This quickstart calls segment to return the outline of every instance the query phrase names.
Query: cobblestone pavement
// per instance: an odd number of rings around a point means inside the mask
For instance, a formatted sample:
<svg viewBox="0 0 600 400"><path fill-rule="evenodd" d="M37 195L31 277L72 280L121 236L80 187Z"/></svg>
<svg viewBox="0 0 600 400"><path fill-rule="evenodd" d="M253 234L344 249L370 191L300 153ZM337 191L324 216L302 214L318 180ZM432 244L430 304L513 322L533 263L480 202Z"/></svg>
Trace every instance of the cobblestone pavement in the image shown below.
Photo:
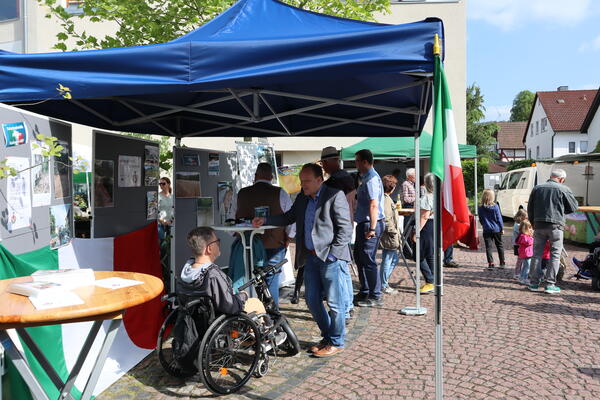
<svg viewBox="0 0 600 400"><path fill-rule="evenodd" d="M455 249L455 259L462 268L444 270L444 363L445 397L449 399L600 399L600 292L591 292L589 281L577 281L571 278L573 270L568 271L562 284L563 293L554 296L530 292L513 280L511 269L489 271L482 268L486 264L484 250L474 251ZM314 359L304 352L294 357L279 358L267 376L261 379L252 378L242 392L227 397L234 399L434 399L434 330L433 295L423 295L423 305L429 309L427 315L418 317L402 316L397 313L402 307L415 305L414 289L403 266L399 266L394 272L391 282L397 282L403 277L396 294L386 295L384 308L360 309L350 328L346 351L331 359ZM196 377L185 382L172 378L161 369L155 355L151 355L101 395L98 400L129 399L199 399L210 396ZM289 317L304 349L319 338L317 329L304 305L285 305L281 308ZM506 235L507 263L511 267L516 260ZM587 252L582 247L567 246L570 256L582 256Z"/></svg>

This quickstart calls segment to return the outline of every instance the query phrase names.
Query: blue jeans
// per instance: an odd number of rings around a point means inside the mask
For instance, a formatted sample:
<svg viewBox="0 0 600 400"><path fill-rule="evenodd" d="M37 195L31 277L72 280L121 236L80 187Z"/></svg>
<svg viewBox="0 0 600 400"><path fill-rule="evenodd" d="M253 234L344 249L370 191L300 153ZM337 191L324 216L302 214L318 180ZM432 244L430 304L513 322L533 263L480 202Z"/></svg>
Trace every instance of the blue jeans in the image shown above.
<svg viewBox="0 0 600 400"><path fill-rule="evenodd" d="M325 341L336 347L344 347L345 329L345 316L347 308L346 302L347 292L345 276L348 272L347 263L341 259L334 262L324 262L314 255L309 254L304 269L305 299L309 309L321 332L321 335ZM323 301L323 296L325 296L330 312L326 311Z"/></svg>
<svg viewBox="0 0 600 400"><path fill-rule="evenodd" d="M360 285L360 293L372 299L379 299L381 296L381 280L376 261L376 255L379 243L379 240L384 228L384 223L381 219L376 225L375 236L367 241L364 236L368 232L370 225L369 221L358 223L356 227L356 239L354 251L354 257L358 269Z"/></svg>
<svg viewBox="0 0 600 400"><path fill-rule="evenodd" d="M345 286L344 284L345 293L344 297L346 300L346 308L345 317L346 319L350 318L350 311L354 308L353 299L354 296L352 278L350 272L350 267L348 263L344 263L346 264L345 273Z"/></svg>
<svg viewBox="0 0 600 400"><path fill-rule="evenodd" d="M397 266L398 260L398 250L382 249L382 262L380 267L381 279L381 285L382 289L388 288L388 280L395 267Z"/></svg>
<svg viewBox="0 0 600 400"><path fill-rule="evenodd" d="M521 265L520 280L525 281L523 280L528 279L528 277L530 272L531 262L531 258L519 258L520 262L521 260Z"/></svg>
<svg viewBox="0 0 600 400"><path fill-rule="evenodd" d="M279 306L279 289L281 273L271 274L266 277L266 282L273 298L275 306L278 308ZM281 261L285 258L286 250L285 246L280 248L272 249L265 249L267 259L268 259L267 265L274 265Z"/></svg>
<svg viewBox="0 0 600 400"><path fill-rule="evenodd" d="M452 262L453 260L453 244L451 244L444 252L443 261L443 265L446 265Z"/></svg>

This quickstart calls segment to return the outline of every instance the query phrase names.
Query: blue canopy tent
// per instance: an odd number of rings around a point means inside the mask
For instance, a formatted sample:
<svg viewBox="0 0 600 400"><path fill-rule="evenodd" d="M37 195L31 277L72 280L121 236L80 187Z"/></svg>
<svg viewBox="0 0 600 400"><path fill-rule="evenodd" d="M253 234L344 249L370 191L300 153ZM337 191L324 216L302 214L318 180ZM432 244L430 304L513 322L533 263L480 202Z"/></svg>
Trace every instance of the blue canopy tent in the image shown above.
<svg viewBox="0 0 600 400"><path fill-rule="evenodd" d="M442 21L435 18L402 25L388 25L337 18L301 10L273 0L241 0L218 17L187 35L167 43L125 48L45 54L20 54L0 52L0 101L44 115L105 129L175 136L179 138L190 136L269 136L292 135L325 136L416 136L422 130L431 104L431 79L434 63L432 44L435 33L444 38ZM60 84L71 89L72 99L64 99L56 89Z"/></svg>

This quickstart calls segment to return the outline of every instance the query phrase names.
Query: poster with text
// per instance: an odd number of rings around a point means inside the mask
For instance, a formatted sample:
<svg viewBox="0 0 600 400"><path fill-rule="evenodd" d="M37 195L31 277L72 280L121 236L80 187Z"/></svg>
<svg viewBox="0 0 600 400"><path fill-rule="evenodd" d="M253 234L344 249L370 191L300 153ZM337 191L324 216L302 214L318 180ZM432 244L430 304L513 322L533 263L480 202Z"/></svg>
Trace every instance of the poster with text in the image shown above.
<svg viewBox="0 0 600 400"><path fill-rule="evenodd" d="M177 172L175 175L175 191L176 197L181 198L195 198L200 197L201 193L200 188L200 172Z"/></svg>
<svg viewBox="0 0 600 400"><path fill-rule="evenodd" d="M224 225L226 220L231 219L235 219L235 215L233 214L234 206L234 196L233 185L231 181L222 181L217 183L217 194L219 213L220 224Z"/></svg>
<svg viewBox="0 0 600 400"><path fill-rule="evenodd" d="M32 209L31 202L31 182L30 184L29 158L23 157L7 157L7 161L6 165L13 168L17 171L23 171L14 176L7 177L7 190L6 194L7 208L8 213L7 218L7 229L10 233L14 230L31 226Z"/></svg>
<svg viewBox="0 0 600 400"><path fill-rule="evenodd" d="M71 206L70 204L61 204L61 205L50 206L50 247L54 249L66 245L70 243L72 237Z"/></svg>
<svg viewBox="0 0 600 400"><path fill-rule="evenodd" d="M52 179L54 191L54 198L58 199L71 196L71 187L69 155L69 146L68 142L59 140L58 143L62 148L59 156L55 156L53 160L53 179Z"/></svg>
<svg viewBox="0 0 600 400"><path fill-rule="evenodd" d="M211 176L218 176L220 173L220 165L219 154L217 153L209 153L208 156L208 175Z"/></svg>
<svg viewBox="0 0 600 400"><path fill-rule="evenodd" d="M153 146L145 145L144 170L144 186L158 186L159 176L159 149L157 146Z"/></svg>
<svg viewBox="0 0 600 400"><path fill-rule="evenodd" d="M114 207L114 162L111 160L95 160L94 167L94 207L102 208L103 207Z"/></svg>
<svg viewBox="0 0 600 400"><path fill-rule="evenodd" d="M197 226L214 226L213 198L212 197L201 197L197 199Z"/></svg>
<svg viewBox="0 0 600 400"><path fill-rule="evenodd" d="M157 219L158 211L158 192L156 191L150 191L146 193L147 201L147 220L152 220Z"/></svg>
<svg viewBox="0 0 600 400"><path fill-rule="evenodd" d="M32 170L31 168L32 201L32 207L46 206L50 205L51 201L50 172L50 163L48 159L42 155L41 143L36 141L32 141L31 154L32 152L31 160Z"/></svg>
<svg viewBox="0 0 600 400"><path fill-rule="evenodd" d="M281 187L290 195L298 193L302 190L301 189L299 174L302 167L301 165L295 165L293 166L285 166L277 168L278 172L279 183Z"/></svg>
<svg viewBox="0 0 600 400"><path fill-rule="evenodd" d="M5 143L5 147L11 147L27 143L28 134L27 127L24 122L15 122L13 123L3 123L2 128L4 135Z"/></svg>
<svg viewBox="0 0 600 400"><path fill-rule="evenodd" d="M182 165L186 167L197 167L200 165L199 156L198 154L186 154L182 155Z"/></svg>
<svg viewBox="0 0 600 400"><path fill-rule="evenodd" d="M254 182L254 177L258 164L263 162L268 163L272 166L272 171L273 177L272 182L275 186L277 183L277 174L275 153L272 145L268 144L245 142L236 142L237 153L238 161L237 165L239 170L239 175L241 182L241 188L251 186Z"/></svg>
<svg viewBox="0 0 600 400"><path fill-rule="evenodd" d="M119 187L141 187L141 157L133 156L119 155L118 162L118 182Z"/></svg>

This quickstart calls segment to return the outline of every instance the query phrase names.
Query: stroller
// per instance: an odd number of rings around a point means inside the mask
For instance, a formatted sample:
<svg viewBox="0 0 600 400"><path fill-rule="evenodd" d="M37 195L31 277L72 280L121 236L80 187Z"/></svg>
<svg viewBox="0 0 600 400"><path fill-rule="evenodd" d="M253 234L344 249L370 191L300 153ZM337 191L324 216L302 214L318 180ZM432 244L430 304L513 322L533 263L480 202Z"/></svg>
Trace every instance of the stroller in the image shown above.
<svg viewBox="0 0 600 400"><path fill-rule="evenodd" d="M592 283L592 288L595 290L600 291L600 247L596 247L591 253L587 255L583 261L579 261L573 258L572 262L574 266L578 268L578 272L573 276L578 279L584 279L588 280L591 279Z"/></svg>

